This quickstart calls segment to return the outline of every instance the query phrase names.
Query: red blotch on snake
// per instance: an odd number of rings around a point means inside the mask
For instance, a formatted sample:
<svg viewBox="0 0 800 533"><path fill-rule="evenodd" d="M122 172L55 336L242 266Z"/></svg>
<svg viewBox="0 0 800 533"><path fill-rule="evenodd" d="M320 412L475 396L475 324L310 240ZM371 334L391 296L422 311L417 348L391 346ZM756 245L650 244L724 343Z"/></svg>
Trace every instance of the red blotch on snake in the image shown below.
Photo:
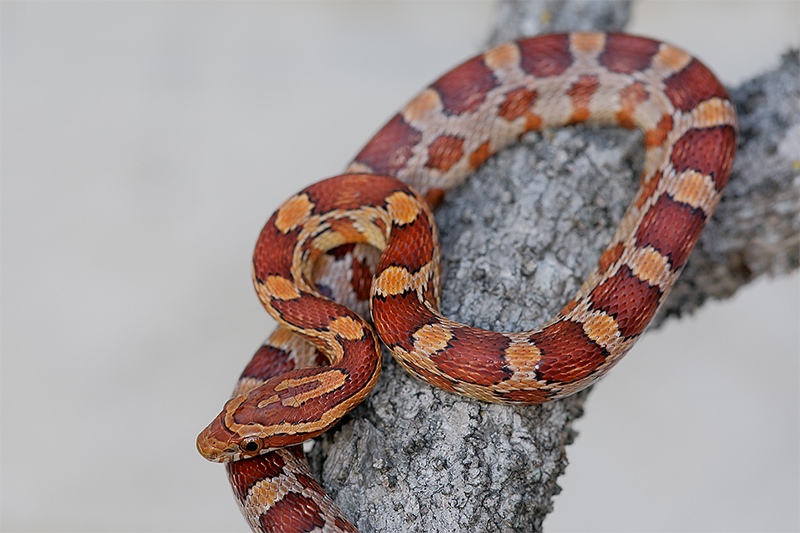
<svg viewBox="0 0 800 533"><path fill-rule="evenodd" d="M667 195L662 195L650 208L643 218L642 222L636 232L636 242L639 247L651 246L667 257L675 269L681 267L688 258L706 222L706 218L702 210L674 200Z"/></svg>
<svg viewBox="0 0 800 533"><path fill-rule="evenodd" d="M635 276L627 265L623 265L613 276L602 283L591 292L591 299L594 308L601 310L616 318L620 333L624 336L629 337L641 334L657 310L661 295L660 288L651 285Z"/></svg>
<svg viewBox="0 0 800 533"><path fill-rule="evenodd" d="M599 62L609 70L613 72L628 74L644 70L650 65L652 58L658 51L660 46L659 42L646 38L623 34L608 33L606 37L606 43L605 48L598 58Z"/></svg>
<svg viewBox="0 0 800 533"><path fill-rule="evenodd" d="M537 367L537 374L541 380L551 383L567 383L582 379L594 371L604 363L609 354L600 346L586 336L581 325L567 320L550 325L529 338L541 352L541 359Z"/></svg>
<svg viewBox="0 0 800 533"><path fill-rule="evenodd" d="M454 68L431 85L441 98L444 114L457 115L474 111L485 101L488 92L499 84L493 73L483 62L483 56L477 56Z"/></svg>
<svg viewBox="0 0 800 533"><path fill-rule="evenodd" d="M688 130L676 143L669 158L678 173L688 170L694 170L702 174L713 176L717 190L722 190L727 183L732 168L732 164L736 146L736 132L731 126L726 125L708 128Z"/></svg>

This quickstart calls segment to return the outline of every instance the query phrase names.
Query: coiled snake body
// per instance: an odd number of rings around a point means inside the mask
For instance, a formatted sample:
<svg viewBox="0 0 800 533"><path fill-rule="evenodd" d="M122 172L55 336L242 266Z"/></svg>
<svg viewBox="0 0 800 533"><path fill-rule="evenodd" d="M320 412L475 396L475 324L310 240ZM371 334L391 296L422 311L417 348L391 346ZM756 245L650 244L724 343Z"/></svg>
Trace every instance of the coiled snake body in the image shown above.
<svg viewBox="0 0 800 533"><path fill-rule="evenodd" d="M576 33L539 36L501 45L454 68L414 98L369 141L343 175L318 182L288 199L269 220L259 236L253 259L253 279L260 301L281 326L261 347L243 373L233 398L197 439L198 450L209 460L225 463L240 506L254 531L356 531L311 476L298 444L329 429L371 391L380 371L380 338L401 365L418 378L446 390L490 402L540 403L575 393L598 379L631 348L668 294L717 203L730 174L736 143L736 115L725 88L703 64L675 47L649 39L622 34ZM577 123L635 127L644 131L645 161L640 188L593 271L556 317L538 330L514 333L488 332L453 322L439 314L440 279L438 236L430 208L494 153L518 140L524 132ZM369 298L374 327L340 302L356 308Z"/></svg>

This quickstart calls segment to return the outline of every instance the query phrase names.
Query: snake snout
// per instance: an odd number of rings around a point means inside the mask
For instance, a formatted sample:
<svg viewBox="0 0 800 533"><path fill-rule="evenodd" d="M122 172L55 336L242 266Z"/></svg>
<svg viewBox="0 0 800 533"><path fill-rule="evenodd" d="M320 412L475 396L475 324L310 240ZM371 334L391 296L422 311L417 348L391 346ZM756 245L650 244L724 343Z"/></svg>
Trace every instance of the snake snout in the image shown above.
<svg viewBox="0 0 800 533"><path fill-rule="evenodd" d="M218 416L198 435L196 442L196 446L199 453L206 459L212 462L227 462L235 459L235 453L234 448L231 444L230 434Z"/></svg>

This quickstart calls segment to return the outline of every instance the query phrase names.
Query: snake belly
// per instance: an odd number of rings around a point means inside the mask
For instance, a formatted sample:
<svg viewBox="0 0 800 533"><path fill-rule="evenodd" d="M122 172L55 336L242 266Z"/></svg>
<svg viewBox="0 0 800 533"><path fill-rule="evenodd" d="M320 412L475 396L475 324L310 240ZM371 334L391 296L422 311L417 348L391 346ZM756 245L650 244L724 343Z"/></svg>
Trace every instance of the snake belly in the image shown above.
<svg viewBox="0 0 800 533"><path fill-rule="evenodd" d="M371 391L380 371L380 342L386 345L398 363L417 378L448 391L491 402L539 403L567 396L590 385L615 364L642 334L675 282L721 196L733 164L737 130L735 110L723 85L701 62L676 47L647 38L611 33L549 34L500 45L452 69L415 97L365 145L343 175L317 182L287 200L269 220L257 240L252 271L256 291L264 307L280 325L244 371L233 398L198 438L198 451L209 460L228 463L229 480L253 531L356 531L311 476L297 444L328 430ZM580 123L641 129L644 133L645 161L639 189L593 271L556 317L537 330L509 333L482 330L451 321L440 314L440 250L431 208L493 154L518 140L525 132ZM373 325L341 303L363 308L368 295Z"/></svg>

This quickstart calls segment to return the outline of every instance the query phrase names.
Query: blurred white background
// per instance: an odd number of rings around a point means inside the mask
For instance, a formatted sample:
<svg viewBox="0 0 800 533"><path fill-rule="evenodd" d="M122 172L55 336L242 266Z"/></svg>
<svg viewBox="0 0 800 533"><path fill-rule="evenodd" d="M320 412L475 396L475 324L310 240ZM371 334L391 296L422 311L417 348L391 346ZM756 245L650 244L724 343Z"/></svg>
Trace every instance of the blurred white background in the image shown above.
<svg viewBox="0 0 800 533"><path fill-rule="evenodd" d="M312 181L338 173L365 141L401 105L429 81L485 46L495 12L493 2L400 3L2 2L2 530L8 531L246 531L220 466L207 463L194 450L195 435L215 416L253 350L273 326L252 292L249 276L250 252L262 224L284 198ZM771 531L799 529L799 276L758 282L728 301L706 306L701 313L649 335L591 394L577 442L567 449L571 463L547 525L549 531ZM776 64L779 52L800 42L800 2L645 3L637 5L629 31L666 39L697 54L732 85Z"/></svg>

